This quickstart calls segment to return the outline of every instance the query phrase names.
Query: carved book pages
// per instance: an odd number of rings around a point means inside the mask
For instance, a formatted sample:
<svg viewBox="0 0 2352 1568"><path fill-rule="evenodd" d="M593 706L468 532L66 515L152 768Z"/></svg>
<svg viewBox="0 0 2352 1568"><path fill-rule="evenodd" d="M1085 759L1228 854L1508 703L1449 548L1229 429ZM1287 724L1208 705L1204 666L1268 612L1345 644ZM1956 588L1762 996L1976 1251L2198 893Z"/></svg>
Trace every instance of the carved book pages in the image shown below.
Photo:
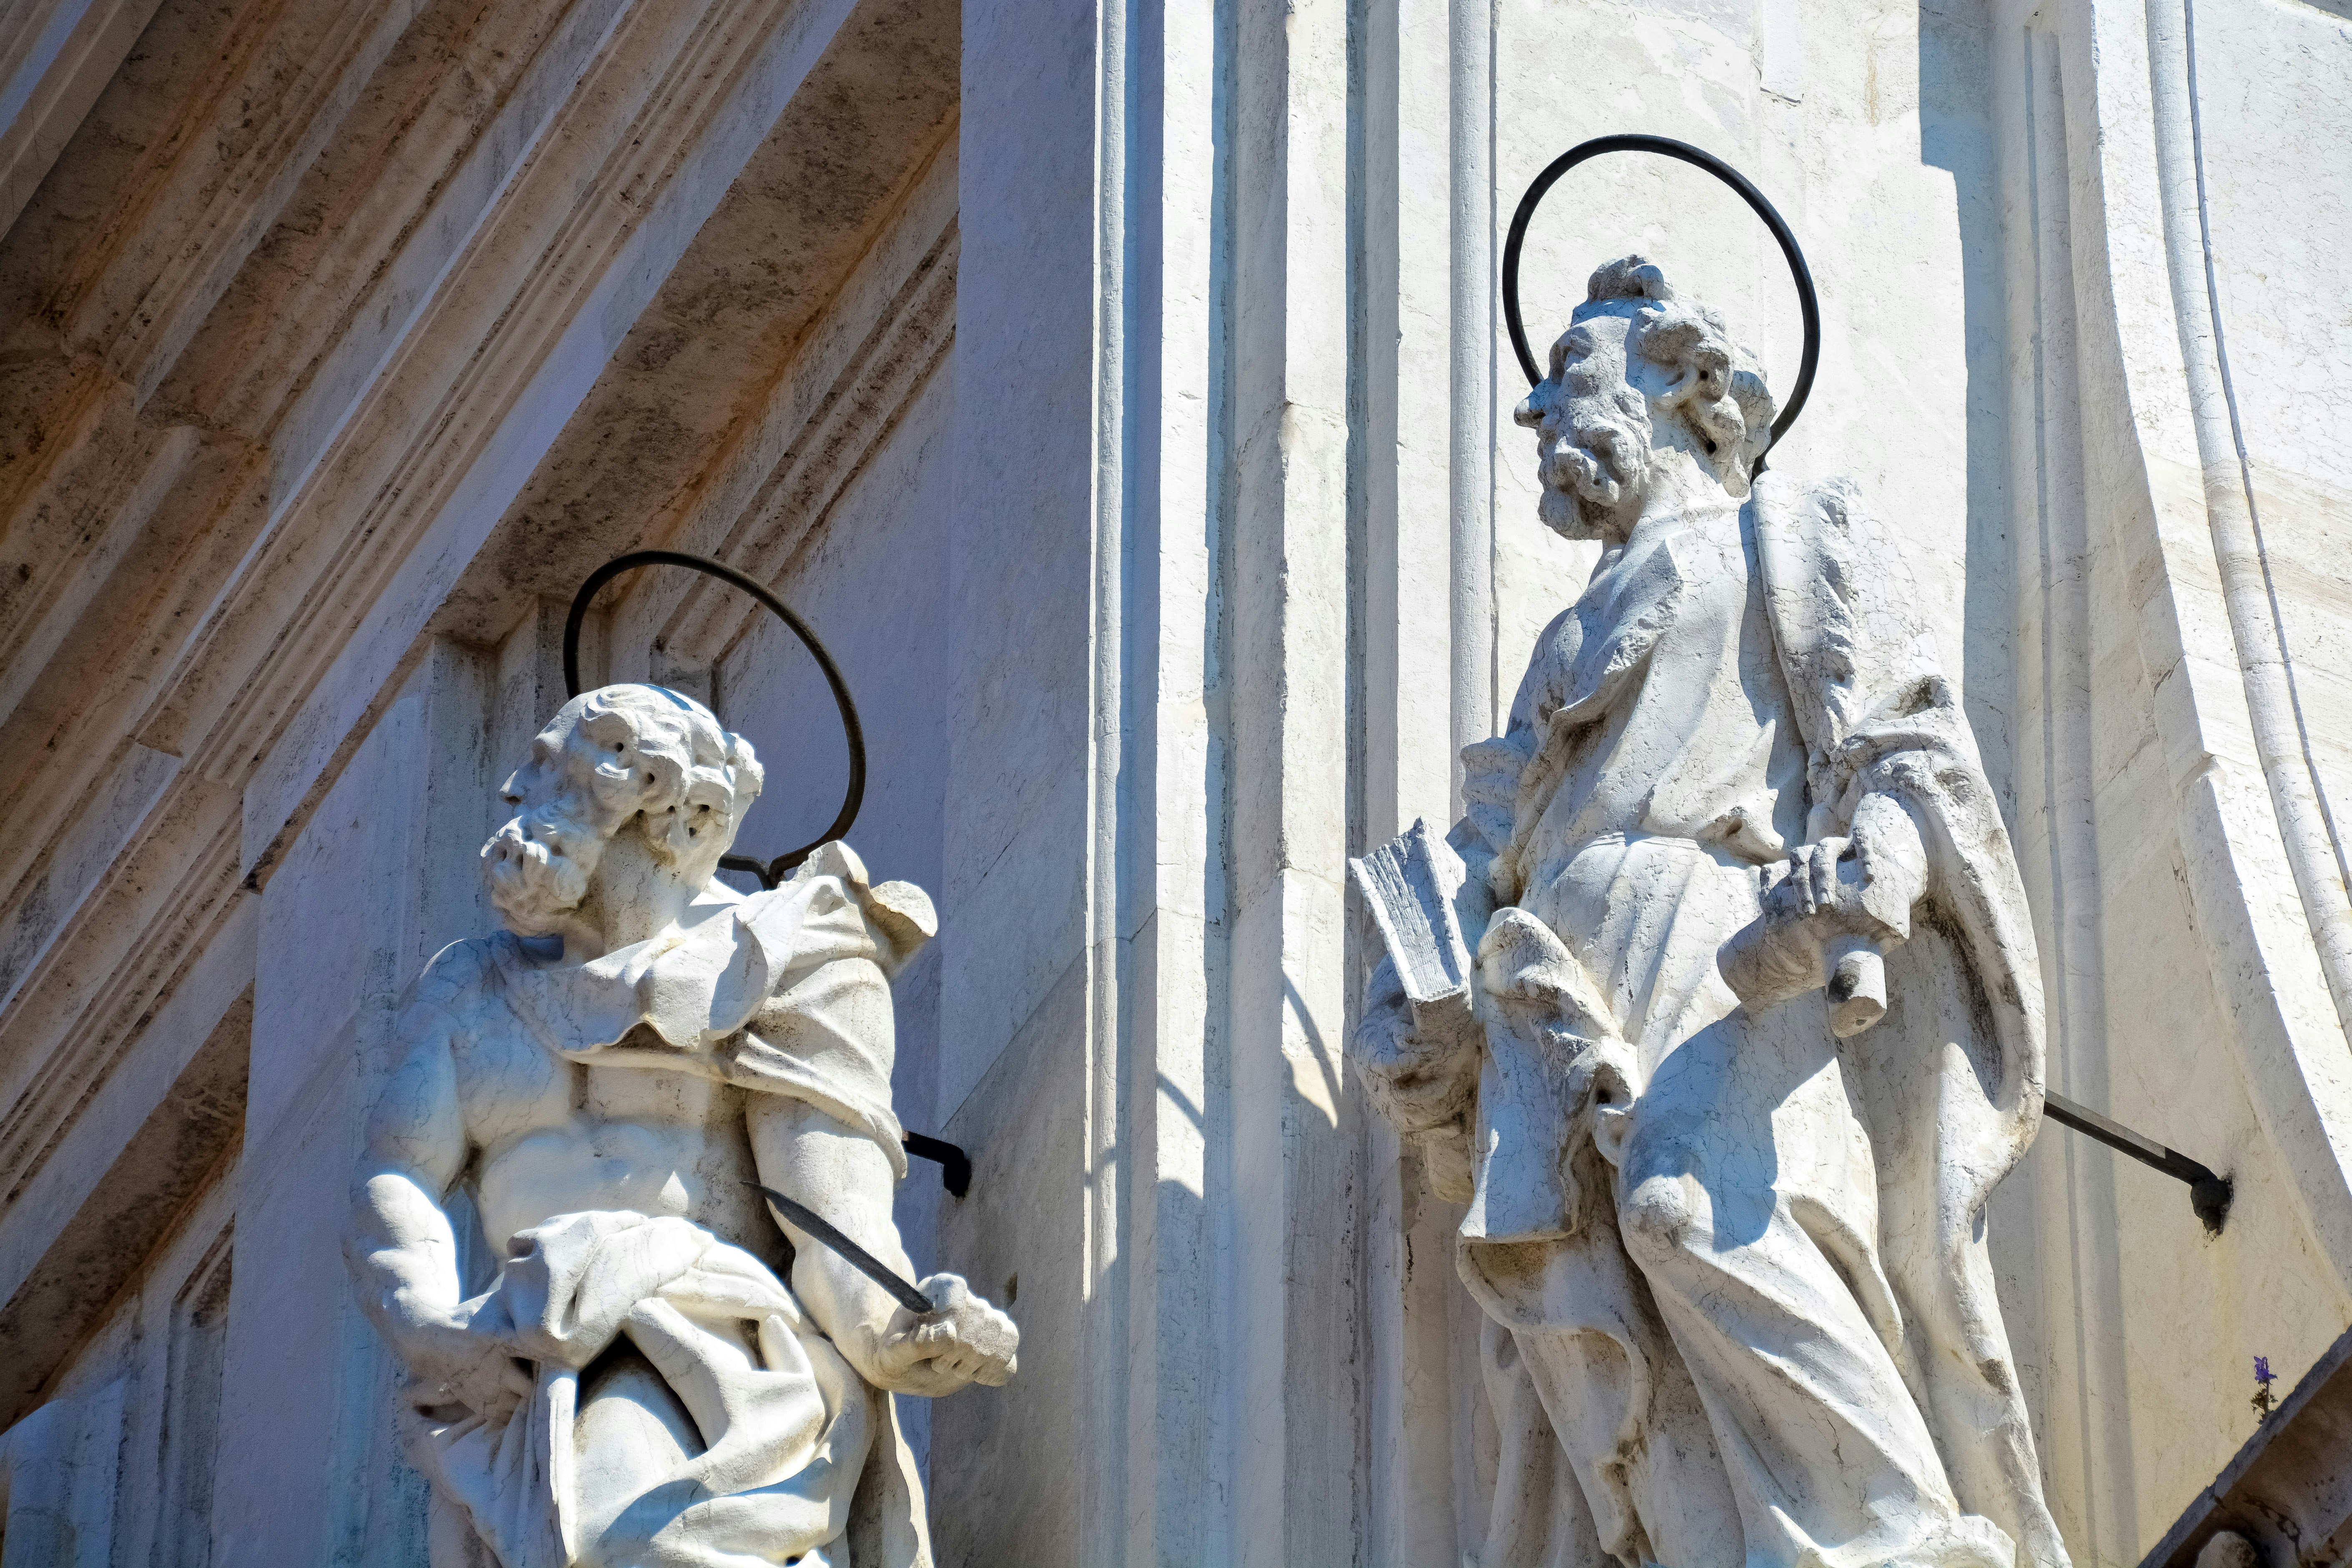
<svg viewBox="0 0 2352 1568"><path fill-rule="evenodd" d="M1491 913L1491 899L1482 879L1474 879L1452 845L1418 818L1404 834L1349 863L1351 874L1363 893L1402 983L1419 1029L1466 1027L1474 1012L1471 996L1475 946Z"/></svg>

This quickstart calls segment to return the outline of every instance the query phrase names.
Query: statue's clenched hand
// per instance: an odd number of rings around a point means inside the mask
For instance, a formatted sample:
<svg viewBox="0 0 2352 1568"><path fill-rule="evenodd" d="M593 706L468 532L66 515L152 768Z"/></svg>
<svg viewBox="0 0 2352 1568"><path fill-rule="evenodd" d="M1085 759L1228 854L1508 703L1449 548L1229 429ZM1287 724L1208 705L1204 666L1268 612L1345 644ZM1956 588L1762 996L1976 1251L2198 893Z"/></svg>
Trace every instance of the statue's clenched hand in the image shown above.
<svg viewBox="0 0 2352 1568"><path fill-rule="evenodd" d="M1831 983L1837 952L1860 946L1874 951L1908 938L1910 909L1926 889L1927 864L1922 840L1907 811L1886 795L1872 795L1857 808L1850 836L1827 837L1796 847L1785 867L1770 876L1758 920L1726 942L1718 963L1727 981L1747 1006L1766 1006Z"/></svg>
<svg viewBox="0 0 2352 1568"><path fill-rule="evenodd" d="M1870 796L1867 803L1883 803L1885 809L1859 812L1851 836L1828 837L1798 847L1791 855L1787 872L1765 895L1762 910L1768 922L1780 927L1802 926L1817 942L1845 933L1878 942L1901 941L1907 935L1908 910L1924 891L1927 868L1919 837L1907 814L1883 796Z"/></svg>
<svg viewBox="0 0 2352 1568"><path fill-rule="evenodd" d="M458 1404L492 1421L503 1418L533 1393L536 1379L528 1366L516 1359L505 1334L478 1330L452 1328L427 1337L421 1336L406 1356L412 1373L429 1393L421 1404Z"/></svg>
<svg viewBox="0 0 2352 1568"><path fill-rule="evenodd" d="M1010 1317L971 1291L963 1279L952 1273L938 1273L923 1280L920 1289L935 1305L932 1312L919 1316L899 1306L876 1352L877 1368L891 1391L926 1396L950 1394L975 1382L992 1387L1004 1384L1017 1369L1018 1329Z"/></svg>

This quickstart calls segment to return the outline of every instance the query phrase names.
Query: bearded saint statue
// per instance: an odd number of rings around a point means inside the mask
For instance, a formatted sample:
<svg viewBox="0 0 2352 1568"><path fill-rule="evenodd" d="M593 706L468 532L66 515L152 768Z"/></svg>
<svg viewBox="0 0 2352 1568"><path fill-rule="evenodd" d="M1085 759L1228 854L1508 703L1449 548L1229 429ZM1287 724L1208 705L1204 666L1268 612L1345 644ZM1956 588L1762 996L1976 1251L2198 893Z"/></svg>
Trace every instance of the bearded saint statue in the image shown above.
<svg viewBox="0 0 2352 1568"><path fill-rule="evenodd" d="M504 1568L748 1568L751 1564L924 1568L931 1562L919 1479L899 1433L892 1394L939 1395L1013 1373L1018 1331L952 1273L920 1282L933 1310L916 1314L818 1240L771 1216L758 1184L809 1208L903 1279L911 1272L890 1208L906 1161L889 1090L894 1048L890 979L935 930L929 900L908 883L873 884L845 844L825 844L782 887L745 897L712 879L762 780L753 749L687 696L626 684L578 696L558 711L500 794L516 813L482 850L493 901L509 931L444 949L415 984L396 1030L397 1065L371 1121L345 1250L362 1305L413 1377L404 1402L410 1448L435 1489L429 1547L434 1568L495 1562Z"/></svg>
<svg viewBox="0 0 2352 1568"><path fill-rule="evenodd" d="M1458 1028L1433 1028L1384 961L1351 1047L1376 1105L1419 1150L1437 1192L1467 1205L1456 1267L1484 1310L1481 1366L1504 1446L1482 1568L1855 1568L1881 1564L2064 1568L1986 1253L1986 1199L2033 1139L2044 1089L2041 990L2030 918L2013 854L1956 692L1937 668L1901 552L1846 485L1750 477L1776 411L1758 366L1714 311L1677 299L1657 268L1634 256L1601 268L1516 421L1538 435L1542 521L1603 548L1583 594L1542 632L1501 736L1465 750L1466 816L1447 837L1463 876L1491 900Z"/></svg>

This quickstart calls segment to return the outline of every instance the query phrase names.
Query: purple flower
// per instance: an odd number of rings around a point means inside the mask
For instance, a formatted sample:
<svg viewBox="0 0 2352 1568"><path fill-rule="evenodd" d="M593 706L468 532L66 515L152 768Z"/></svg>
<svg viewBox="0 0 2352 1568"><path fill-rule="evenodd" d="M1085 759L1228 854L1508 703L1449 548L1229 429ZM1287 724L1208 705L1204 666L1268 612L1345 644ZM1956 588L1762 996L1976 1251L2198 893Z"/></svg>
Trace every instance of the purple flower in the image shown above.
<svg viewBox="0 0 2352 1568"><path fill-rule="evenodd" d="M2273 1380L2273 1375L2268 1364L2266 1356L2254 1356L2254 1374L2258 1382L2266 1384Z"/></svg>

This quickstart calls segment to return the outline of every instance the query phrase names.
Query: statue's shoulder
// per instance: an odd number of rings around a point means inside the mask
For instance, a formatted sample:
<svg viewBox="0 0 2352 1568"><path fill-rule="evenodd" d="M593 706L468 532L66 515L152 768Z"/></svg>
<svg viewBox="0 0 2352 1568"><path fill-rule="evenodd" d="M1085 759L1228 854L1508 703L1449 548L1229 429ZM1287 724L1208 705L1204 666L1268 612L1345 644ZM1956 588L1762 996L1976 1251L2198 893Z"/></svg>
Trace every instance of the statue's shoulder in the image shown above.
<svg viewBox="0 0 2352 1568"><path fill-rule="evenodd" d="M1916 586L1909 565L1892 531L1866 503L1860 486L1847 475L1809 481L1769 471L1757 479L1746 507L1767 587L1780 607L1811 600L1813 614L1840 620L1860 613L1916 613Z"/></svg>
<svg viewBox="0 0 2352 1568"><path fill-rule="evenodd" d="M508 931L498 932L453 942L430 958L409 989L404 1011L412 1015L465 1013L476 997L501 986L506 973L533 962L529 944Z"/></svg>
<svg viewBox="0 0 2352 1568"><path fill-rule="evenodd" d="M1860 485L1849 475L1811 480L1769 470L1754 480L1746 507L1759 531L1805 542L1818 549L1879 542L1883 529L1865 504Z"/></svg>
<svg viewBox="0 0 2352 1568"><path fill-rule="evenodd" d="M919 887L907 881L871 882L862 858L845 843L835 839L817 847L782 887L767 895L753 895L752 902L763 897L807 900L806 931L811 937L828 928L855 942L870 942L885 972L894 974L939 931L933 901Z"/></svg>
<svg viewBox="0 0 2352 1568"><path fill-rule="evenodd" d="M1908 558L1895 533L1854 479L1843 475L1811 481L1768 472L1755 482L1748 507L1761 552L1809 577L1832 582L1843 595L1892 596L1908 603L1915 599L1916 581Z"/></svg>
<svg viewBox="0 0 2352 1568"><path fill-rule="evenodd" d="M1935 645L1926 627L1926 610L1905 551L1849 477L1810 482L1769 472L1756 480L1750 501L1756 548L1775 644L1797 708L1800 729L1816 747L1836 744L1884 702L1907 700L1922 680L1938 680Z"/></svg>

